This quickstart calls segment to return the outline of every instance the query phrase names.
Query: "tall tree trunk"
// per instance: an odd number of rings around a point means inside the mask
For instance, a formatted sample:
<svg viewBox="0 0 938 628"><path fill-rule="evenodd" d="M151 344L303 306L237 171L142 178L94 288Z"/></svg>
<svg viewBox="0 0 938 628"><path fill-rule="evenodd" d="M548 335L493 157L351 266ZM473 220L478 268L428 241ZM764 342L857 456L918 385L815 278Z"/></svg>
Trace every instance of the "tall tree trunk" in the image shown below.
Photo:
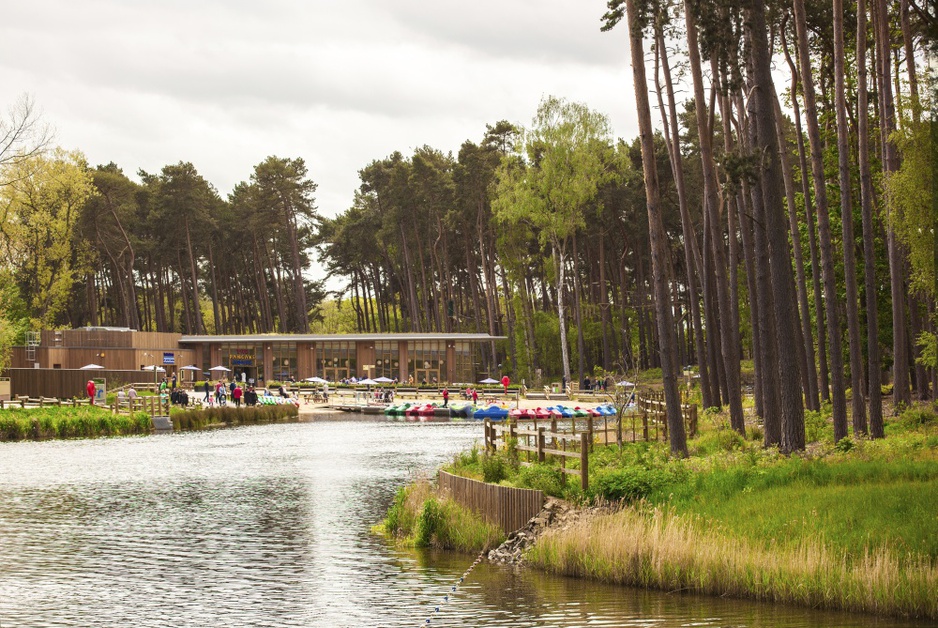
<svg viewBox="0 0 938 628"><path fill-rule="evenodd" d="M733 311L726 275L726 261L723 249L723 242L719 218L719 206L715 165L711 143L712 134L705 109L703 82L695 21L689 0L685 4L685 14L689 56L694 86L694 94L697 120L700 133L700 145L707 213L709 217L708 231L714 256L713 270L715 274L717 299L719 306L719 321L721 326L722 358L725 373L732 428L745 435L745 426L742 406L740 380L740 353L739 330L732 325Z"/></svg>
<svg viewBox="0 0 938 628"><path fill-rule="evenodd" d="M564 292L565 282L565 242L560 242L553 240L551 244L554 261L558 279L556 287L557 294L556 296L560 337L562 362L562 372L567 382L571 382L571 374L570 369L565 316Z"/></svg>
<svg viewBox="0 0 938 628"><path fill-rule="evenodd" d="M852 186L850 174L850 146L846 112L847 111L845 77L844 22L843 0L833 0L834 60L838 158L846 299L846 313L848 326L852 396L852 422L855 436L865 435L867 431L866 409L863 397L863 374L861 341L858 305L859 300L857 287L852 198Z"/></svg>
<svg viewBox="0 0 938 628"><path fill-rule="evenodd" d="M680 139L672 80L663 31L659 28L657 34L656 52L660 55L668 99L668 115L662 101L662 91L658 81L657 70L655 76L660 109L674 179L678 197L681 220L687 281L688 298L694 333L694 337L703 406L709 408L715 405L711 392L710 371L708 367L706 349L701 319L697 276L700 270L696 262L700 257L694 227L687 204L682 157L680 150Z"/></svg>
<svg viewBox="0 0 938 628"><path fill-rule="evenodd" d="M778 296L773 289L769 244L768 208L763 195L762 185L757 180L750 188L752 210L757 293L754 300L759 302L759 326L762 336L760 345L762 354L759 358L763 404L764 443L766 447L781 446L782 423L780 382L777 377L778 361L783 348L779 346L777 324L774 313L778 305L788 302L777 300ZM747 153L759 161L760 174L765 177L764 167L765 155L760 160L759 127L757 119L761 112L750 110L747 116L750 138L747 142L744 135L740 135ZM750 91L755 91L752 78L754 72L750 70ZM749 108L757 106L756 98L750 98Z"/></svg>
<svg viewBox="0 0 938 628"><path fill-rule="evenodd" d="M818 223L824 284L828 339L830 352L834 437L836 441L847 436L847 427L845 385L838 298L833 253L823 160L823 149L819 130L814 88L811 71L804 4L804 0L793 0L798 52L805 103L805 111L811 155L815 197L818 214Z"/></svg>
<svg viewBox="0 0 938 628"><path fill-rule="evenodd" d="M912 111L912 119L917 127L921 116L921 107L919 98L917 74L910 16L910 9L909 0L900 0L900 22L902 31L908 82L910 94L910 107Z"/></svg>
<svg viewBox="0 0 938 628"><path fill-rule="evenodd" d="M806 278L797 213L793 175L789 157L781 110L776 92L772 97L776 121L776 128L780 150L779 153L788 209L789 225L796 270L796 284L800 317L800 326L802 342L798 343L803 379L807 409L815 411L820 409L818 394L818 384Z"/></svg>
<svg viewBox="0 0 938 628"><path fill-rule="evenodd" d="M599 258L598 262L600 299L598 300L602 330L603 364L604 371L609 372L612 366L612 347L610 341L615 342L615 335L611 333L610 306L610 299L606 276L605 243L605 232L600 226L599 243Z"/></svg>
<svg viewBox="0 0 938 628"><path fill-rule="evenodd" d="M799 158L800 175L804 205L806 228L808 236L811 261L813 294L817 324L817 337L819 386L821 401L830 402L829 372L827 354L827 339L825 309L823 304L821 284L821 266L814 219L805 144L799 104L797 96L800 79L800 72L789 51L784 28L780 32L783 52L790 69L792 79L791 92L792 96L791 100L794 117ZM808 336L805 341L812 342L812 336Z"/></svg>
<svg viewBox="0 0 938 628"><path fill-rule="evenodd" d="M906 260L892 224L891 213L894 209L886 196L887 247L890 271L890 285L892 302L893 334L893 373L894 377L893 398L896 409L911 404L907 325L905 310L904 271ZM896 129L890 66L891 51L890 28L885 0L873 0L873 23L877 43L876 50L881 142L882 148L882 166L887 177L898 169L898 153L890 135Z"/></svg>
<svg viewBox="0 0 938 628"><path fill-rule="evenodd" d="M765 149L762 154L764 160L761 180L774 295L776 304L791 304L796 301L788 240L788 232L781 203L783 189L773 107L774 93L771 71L771 53L768 45L762 0L753 0L749 18L751 51L755 88L755 101L759 147ZM790 351L779 351L778 364L779 389L781 398L782 452L790 452L805 449L805 434L803 400L798 361ZM788 347L797 342L797 324L792 307L774 307L778 347Z"/></svg>
<svg viewBox="0 0 938 628"><path fill-rule="evenodd" d="M577 331L578 365L578 381L583 381L585 373L585 354L586 350L583 329L583 321L581 305L583 297L580 282L579 274L576 269L576 262L579 256L578 251L576 233L572 237L573 252L572 257L573 260L571 272L574 282L574 294L575 298L574 309Z"/></svg>
<svg viewBox="0 0 938 628"><path fill-rule="evenodd" d="M671 454L687 456L686 436L681 413L681 402L678 383L673 317L665 271L666 243L660 206L651 116L648 98L648 87L645 73L642 34L635 0L626 0L628 16L632 65L641 142L641 147L649 226L649 235L655 290L655 298L659 335L660 350Z"/></svg>
<svg viewBox="0 0 938 628"><path fill-rule="evenodd" d="M198 288L198 277L196 261L191 236L188 215L185 219L185 228L190 270L191 275L192 289L193 325L193 333L198 334L204 333L204 325L202 317Z"/></svg>

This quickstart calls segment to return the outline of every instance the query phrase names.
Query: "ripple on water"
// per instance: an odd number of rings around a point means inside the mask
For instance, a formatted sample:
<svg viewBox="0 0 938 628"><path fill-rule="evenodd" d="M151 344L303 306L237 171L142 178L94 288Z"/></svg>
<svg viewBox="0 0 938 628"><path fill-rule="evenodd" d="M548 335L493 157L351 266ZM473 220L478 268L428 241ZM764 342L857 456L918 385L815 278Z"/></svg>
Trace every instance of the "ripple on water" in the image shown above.
<svg viewBox="0 0 938 628"><path fill-rule="evenodd" d="M397 550L368 531L380 519L398 487L418 474L426 474L482 437L479 423L398 423L379 420L260 426L151 437L0 444L0 627L172 627L417 626L431 616L435 626L771 626L894 625L866 618L691 596L665 595L480 564L445 605L442 598L475 557L447 553Z"/></svg>

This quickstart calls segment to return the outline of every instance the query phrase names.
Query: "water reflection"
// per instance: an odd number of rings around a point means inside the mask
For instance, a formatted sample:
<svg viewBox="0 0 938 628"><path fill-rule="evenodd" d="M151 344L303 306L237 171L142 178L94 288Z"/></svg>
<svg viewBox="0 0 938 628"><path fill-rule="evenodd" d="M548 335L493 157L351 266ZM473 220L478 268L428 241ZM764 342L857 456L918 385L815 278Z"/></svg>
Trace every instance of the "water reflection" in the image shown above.
<svg viewBox="0 0 938 628"><path fill-rule="evenodd" d="M422 626L430 616L436 626L637 626L660 625L744 626L895 625L867 618L708 598L645 592L481 564L438 614L432 610L475 557L447 553L406 551L390 546L368 530L383 514L396 489L416 474L428 472L481 437L481 426L473 423L407 423L332 421L285 425L260 426L168 436L0 445L0 627L224 626Z"/></svg>

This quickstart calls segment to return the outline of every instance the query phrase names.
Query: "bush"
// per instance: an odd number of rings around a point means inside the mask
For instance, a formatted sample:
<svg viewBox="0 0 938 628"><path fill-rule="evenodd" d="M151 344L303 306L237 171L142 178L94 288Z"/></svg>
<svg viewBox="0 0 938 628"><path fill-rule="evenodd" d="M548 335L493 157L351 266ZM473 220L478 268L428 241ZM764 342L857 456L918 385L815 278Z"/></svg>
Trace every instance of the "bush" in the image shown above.
<svg viewBox="0 0 938 628"><path fill-rule="evenodd" d="M562 473L559 467L546 464L534 464L536 465L522 467L519 471L518 478L518 485L523 488L528 488L542 491L548 495L559 497L563 494L564 488Z"/></svg>
<svg viewBox="0 0 938 628"><path fill-rule="evenodd" d="M655 491L660 489L669 484L674 480L673 474L665 469L633 467L600 471L595 477L591 479L589 492L591 496L612 501L622 501L626 503L631 503L645 498Z"/></svg>
<svg viewBox="0 0 938 628"><path fill-rule="evenodd" d="M743 449L746 443L744 437L734 430L728 428L724 428L702 434L695 442L695 450L697 455L707 455L721 451L730 452Z"/></svg>
<svg viewBox="0 0 938 628"><path fill-rule="evenodd" d="M831 440L833 437L833 429L830 421L831 411L829 404L824 404L820 411L805 411L805 420L806 442L818 442L822 440Z"/></svg>
<svg viewBox="0 0 938 628"><path fill-rule="evenodd" d="M482 467L483 481L496 484L502 481L508 477L510 466L503 455L495 454L493 455L487 455L482 458Z"/></svg>

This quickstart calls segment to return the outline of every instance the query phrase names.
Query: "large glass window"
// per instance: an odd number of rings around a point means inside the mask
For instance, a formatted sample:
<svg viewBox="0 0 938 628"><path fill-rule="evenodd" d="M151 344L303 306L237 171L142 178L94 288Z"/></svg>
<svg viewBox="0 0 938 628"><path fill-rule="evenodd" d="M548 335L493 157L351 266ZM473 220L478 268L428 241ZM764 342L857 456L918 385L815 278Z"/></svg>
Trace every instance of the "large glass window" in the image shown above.
<svg viewBox="0 0 938 628"><path fill-rule="evenodd" d="M475 344L467 342L455 342L455 362L453 372L454 382L468 384L475 382L476 364L476 357Z"/></svg>
<svg viewBox="0 0 938 628"><path fill-rule="evenodd" d="M355 342L324 342L317 347L317 353L319 376L333 382L349 378L357 373L357 351Z"/></svg>
<svg viewBox="0 0 938 628"><path fill-rule="evenodd" d="M271 379L279 381L285 381L291 378L297 379L297 350L295 341L286 343L272 343L272 369L273 371Z"/></svg>
<svg viewBox="0 0 938 628"><path fill-rule="evenodd" d="M409 371L416 384L432 384L441 382L446 376L446 366L445 362L446 352L446 343L439 341L415 341L408 344Z"/></svg>
<svg viewBox="0 0 938 628"><path fill-rule="evenodd" d="M400 377L399 348L399 342L375 342L375 373L374 377L385 377L390 379L394 379Z"/></svg>

